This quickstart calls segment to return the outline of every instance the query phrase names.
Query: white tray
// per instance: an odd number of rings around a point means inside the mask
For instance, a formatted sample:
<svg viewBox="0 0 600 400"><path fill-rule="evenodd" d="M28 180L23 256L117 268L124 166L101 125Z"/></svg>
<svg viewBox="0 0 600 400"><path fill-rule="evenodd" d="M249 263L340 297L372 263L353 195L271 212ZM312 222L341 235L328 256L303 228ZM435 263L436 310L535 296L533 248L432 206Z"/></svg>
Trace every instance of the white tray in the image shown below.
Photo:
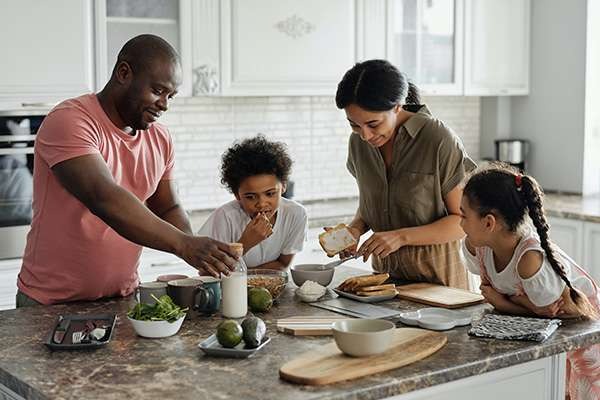
<svg viewBox="0 0 600 400"><path fill-rule="evenodd" d="M471 323L472 317L471 313L463 312L460 311L434 307L435 308L424 308L420 310L411 312L404 312L399 315L399 320L406 325L419 326L426 329L435 330L447 330L459 326L469 325Z"/></svg>
<svg viewBox="0 0 600 400"><path fill-rule="evenodd" d="M333 290L340 296L352 299L358 301L368 303L372 303L379 302L392 299L397 296L394 294L385 295L377 296L361 296L339 290L334 288Z"/></svg>
<svg viewBox="0 0 600 400"><path fill-rule="evenodd" d="M260 345L255 348L247 348L243 341L233 348L226 348L219 344L215 333L203 341L198 344L198 346L202 351L208 355L220 357L243 358L251 357L271 340L270 337L264 337Z"/></svg>

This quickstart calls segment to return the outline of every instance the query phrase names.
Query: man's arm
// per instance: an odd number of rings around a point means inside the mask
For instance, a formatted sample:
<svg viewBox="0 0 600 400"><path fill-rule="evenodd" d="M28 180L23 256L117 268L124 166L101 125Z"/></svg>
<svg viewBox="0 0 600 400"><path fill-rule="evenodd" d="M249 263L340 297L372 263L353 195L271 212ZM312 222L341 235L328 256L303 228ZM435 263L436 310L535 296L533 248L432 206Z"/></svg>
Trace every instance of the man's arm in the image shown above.
<svg viewBox="0 0 600 400"><path fill-rule="evenodd" d="M98 153L74 158L59 163L52 167L53 172L63 187L85 205L89 210L126 239L141 245L175 254L196 268L203 269L216 276L220 272L228 273L234 264L235 250L228 245L205 237L196 237L186 233L158 217L131 193L115 183L102 157ZM168 209L162 213L170 214Z"/></svg>
<svg viewBox="0 0 600 400"><path fill-rule="evenodd" d="M146 202L147 206L155 215L179 229L185 233L192 235L192 230L189 219L183 208L179 203L173 180L161 180L155 192Z"/></svg>

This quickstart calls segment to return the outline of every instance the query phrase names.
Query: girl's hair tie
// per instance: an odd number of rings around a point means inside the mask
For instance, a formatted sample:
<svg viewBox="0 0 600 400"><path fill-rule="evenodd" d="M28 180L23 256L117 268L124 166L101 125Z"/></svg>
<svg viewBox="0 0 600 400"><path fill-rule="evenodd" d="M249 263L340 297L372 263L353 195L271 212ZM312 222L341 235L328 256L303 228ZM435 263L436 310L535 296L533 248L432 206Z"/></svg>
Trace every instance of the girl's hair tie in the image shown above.
<svg viewBox="0 0 600 400"><path fill-rule="evenodd" d="M517 191L521 191L522 187L522 175L520 174L516 174L515 177L515 182L517 189Z"/></svg>

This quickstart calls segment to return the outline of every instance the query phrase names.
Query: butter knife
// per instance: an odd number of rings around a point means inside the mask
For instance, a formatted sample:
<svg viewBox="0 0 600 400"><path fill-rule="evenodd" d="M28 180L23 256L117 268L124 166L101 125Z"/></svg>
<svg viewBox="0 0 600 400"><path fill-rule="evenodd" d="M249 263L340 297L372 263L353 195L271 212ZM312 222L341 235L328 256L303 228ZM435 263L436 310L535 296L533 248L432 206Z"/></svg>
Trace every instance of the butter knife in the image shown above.
<svg viewBox="0 0 600 400"><path fill-rule="evenodd" d="M58 344L61 344L64 339L65 336L70 324L70 319L66 319L62 316L59 316L59 323L55 329L53 336L53 341Z"/></svg>

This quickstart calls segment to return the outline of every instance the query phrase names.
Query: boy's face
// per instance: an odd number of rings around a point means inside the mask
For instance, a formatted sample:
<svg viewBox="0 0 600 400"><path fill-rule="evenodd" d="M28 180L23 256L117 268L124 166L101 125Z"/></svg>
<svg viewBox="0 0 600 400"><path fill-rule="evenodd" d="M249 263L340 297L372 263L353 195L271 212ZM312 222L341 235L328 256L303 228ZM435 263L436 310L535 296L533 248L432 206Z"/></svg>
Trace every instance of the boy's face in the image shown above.
<svg viewBox="0 0 600 400"><path fill-rule="evenodd" d="M477 211L470 206L467 196L462 196L460 209L461 211L461 216L460 225L467 236L471 244L475 247L482 247L487 244L488 230L485 216L482 218Z"/></svg>
<svg viewBox="0 0 600 400"><path fill-rule="evenodd" d="M265 213L269 218L273 216L278 208L282 193L285 191L285 185L282 184L275 175L269 174L250 176L242 181L238 190L236 197L245 212L252 218L256 217L259 213Z"/></svg>

